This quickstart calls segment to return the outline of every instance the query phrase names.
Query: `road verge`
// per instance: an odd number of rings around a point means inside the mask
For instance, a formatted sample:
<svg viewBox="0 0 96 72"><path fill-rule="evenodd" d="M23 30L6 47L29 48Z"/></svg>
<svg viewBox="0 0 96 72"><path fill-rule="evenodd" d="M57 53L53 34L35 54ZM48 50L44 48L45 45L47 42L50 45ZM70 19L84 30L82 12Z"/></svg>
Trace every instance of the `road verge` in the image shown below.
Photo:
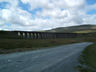
<svg viewBox="0 0 96 72"><path fill-rule="evenodd" d="M84 50L79 58L79 62L81 63L77 66L77 70L78 68L80 72L96 72L96 43L93 44L89 46Z"/></svg>

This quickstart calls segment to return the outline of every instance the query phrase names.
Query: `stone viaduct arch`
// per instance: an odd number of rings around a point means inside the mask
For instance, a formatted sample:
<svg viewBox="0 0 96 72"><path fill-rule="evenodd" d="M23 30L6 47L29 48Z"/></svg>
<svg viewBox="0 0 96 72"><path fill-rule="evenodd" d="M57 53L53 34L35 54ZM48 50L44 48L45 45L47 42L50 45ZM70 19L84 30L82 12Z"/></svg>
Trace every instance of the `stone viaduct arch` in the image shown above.
<svg viewBox="0 0 96 72"><path fill-rule="evenodd" d="M33 32L19 31L15 31L13 32L17 33L18 38L23 39L23 38L26 39L49 39L62 38L70 38L77 37L79 35L76 33L63 33L49 32Z"/></svg>

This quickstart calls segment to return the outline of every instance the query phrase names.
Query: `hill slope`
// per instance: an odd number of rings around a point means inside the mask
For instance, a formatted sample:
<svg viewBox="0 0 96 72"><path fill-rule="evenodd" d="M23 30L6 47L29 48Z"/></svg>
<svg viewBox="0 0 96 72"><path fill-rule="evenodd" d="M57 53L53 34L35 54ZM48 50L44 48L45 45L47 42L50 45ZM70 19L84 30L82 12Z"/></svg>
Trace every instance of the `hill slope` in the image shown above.
<svg viewBox="0 0 96 72"><path fill-rule="evenodd" d="M76 26L66 27L62 27L49 30L46 31L48 32L68 32L79 33L83 33L96 32L96 25L79 25L81 26Z"/></svg>

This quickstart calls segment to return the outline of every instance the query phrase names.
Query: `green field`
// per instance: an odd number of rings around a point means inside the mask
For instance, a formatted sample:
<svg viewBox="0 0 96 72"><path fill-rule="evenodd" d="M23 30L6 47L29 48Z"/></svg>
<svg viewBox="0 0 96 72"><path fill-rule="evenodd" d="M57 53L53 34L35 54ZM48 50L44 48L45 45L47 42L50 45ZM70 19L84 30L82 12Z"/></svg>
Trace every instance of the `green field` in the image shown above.
<svg viewBox="0 0 96 72"><path fill-rule="evenodd" d="M81 38L69 38L55 39L0 39L0 52L1 54L5 53L18 52L31 50L35 50L43 48L46 48L54 46L62 45L74 43L85 42L91 42L96 41L96 39L93 37L85 37L87 38L83 37Z"/></svg>
<svg viewBox="0 0 96 72"><path fill-rule="evenodd" d="M80 30L82 31L74 31L74 33L87 33L96 32L96 30L92 31L94 30L82 30L84 31Z"/></svg>
<svg viewBox="0 0 96 72"><path fill-rule="evenodd" d="M4 53L16 52L20 51L33 50L44 48L55 46L61 45L74 43L78 42L82 42L82 39L74 38L75 39L71 38L67 39L69 38L65 38L63 39L0 39L0 52L1 54Z"/></svg>

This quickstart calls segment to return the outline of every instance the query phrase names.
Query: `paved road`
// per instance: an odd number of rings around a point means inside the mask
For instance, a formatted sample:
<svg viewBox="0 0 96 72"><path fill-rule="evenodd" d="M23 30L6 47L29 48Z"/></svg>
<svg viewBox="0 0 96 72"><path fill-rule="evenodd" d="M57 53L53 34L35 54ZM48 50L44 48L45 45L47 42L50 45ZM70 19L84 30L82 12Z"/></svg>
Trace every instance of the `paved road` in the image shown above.
<svg viewBox="0 0 96 72"><path fill-rule="evenodd" d="M4 55L0 55L0 72L79 72L77 71L76 71L75 66L78 64L77 59L79 56L82 50L87 46L93 43L83 42L85 43L80 43L72 44L68 45L60 46L53 48L46 49L34 51L27 52L17 53Z"/></svg>

